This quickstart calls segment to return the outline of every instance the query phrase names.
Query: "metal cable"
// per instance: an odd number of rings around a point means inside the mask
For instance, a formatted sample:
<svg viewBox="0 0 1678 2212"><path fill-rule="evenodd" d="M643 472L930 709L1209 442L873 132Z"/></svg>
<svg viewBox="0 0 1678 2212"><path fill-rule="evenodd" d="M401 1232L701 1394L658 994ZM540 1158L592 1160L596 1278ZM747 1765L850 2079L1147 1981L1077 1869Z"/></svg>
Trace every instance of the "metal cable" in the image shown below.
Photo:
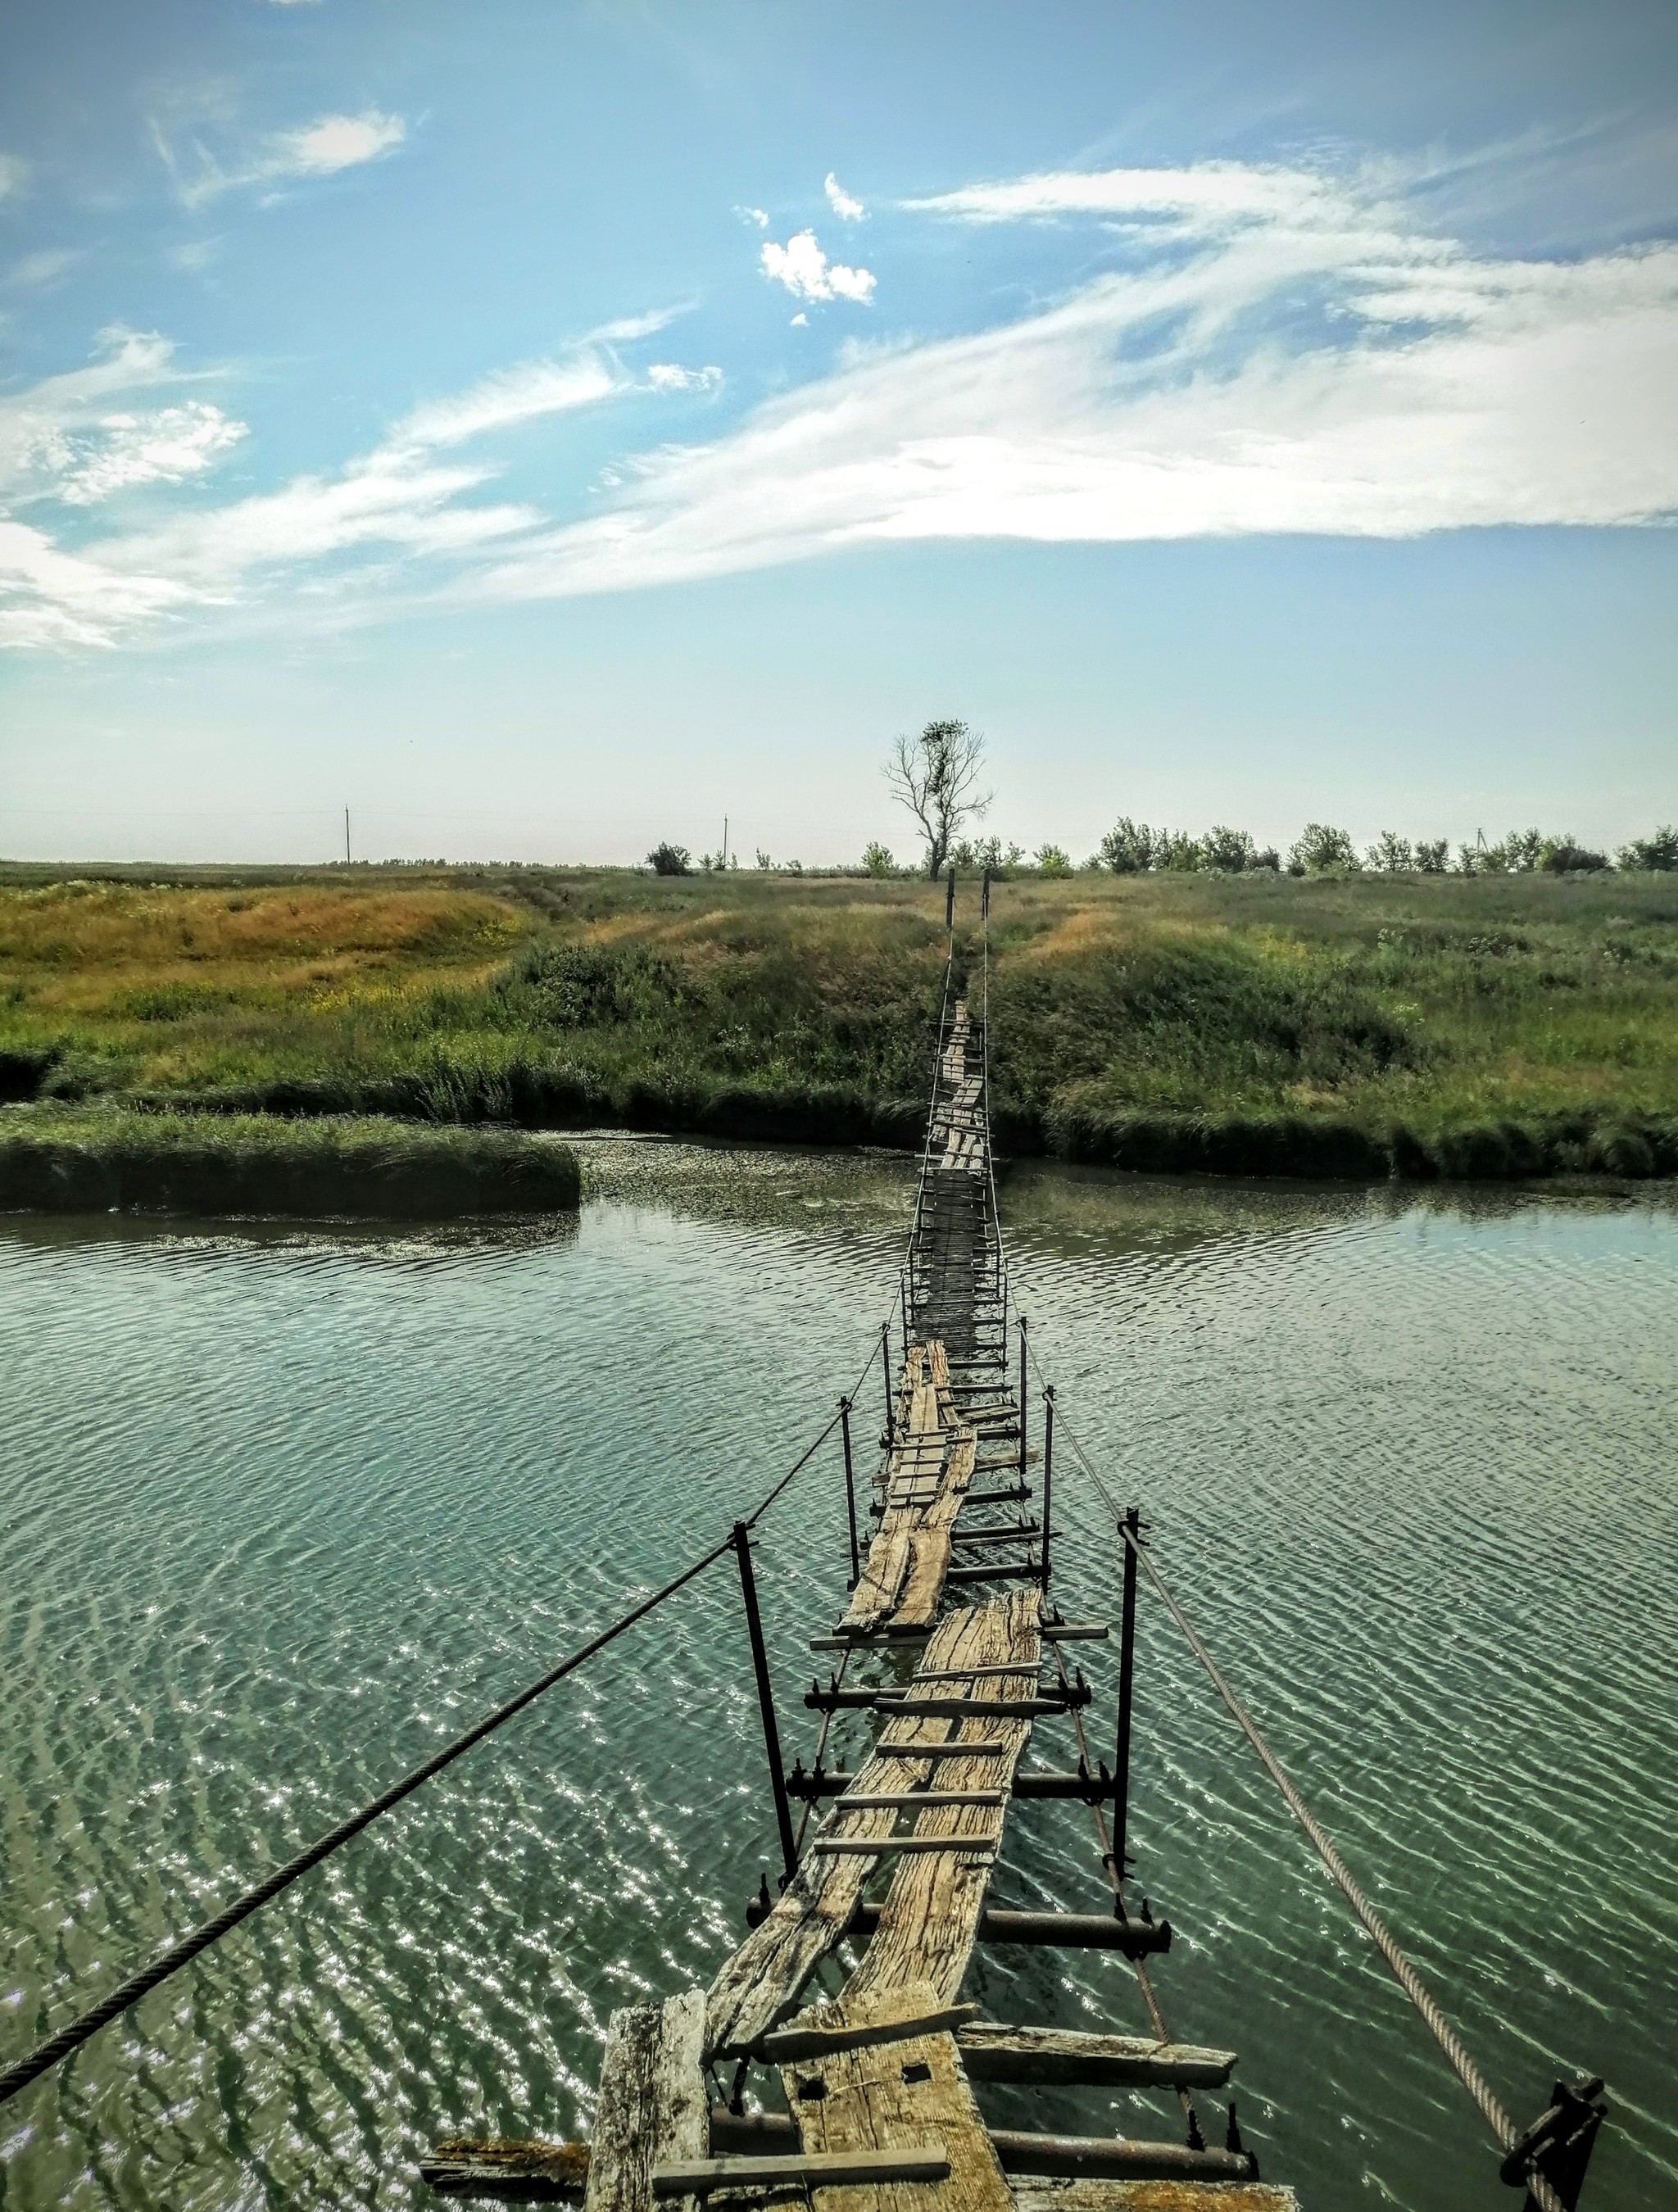
<svg viewBox="0 0 1678 2212"><path fill-rule="evenodd" d="M1438 2043L1505 2152L1518 2140L1518 2130L1410 1962L1373 1908L1180 1607L1165 1585L1146 1547L1126 1528L1116 1501L1082 1449L1061 1412L1058 1425L1117 1525L1122 1540L1134 1552L1152 1585L1316 1849L1321 1859ZM1527 2187L1540 2212L1566 2212L1566 2207L1543 2175L1535 2166L1527 2176Z"/></svg>

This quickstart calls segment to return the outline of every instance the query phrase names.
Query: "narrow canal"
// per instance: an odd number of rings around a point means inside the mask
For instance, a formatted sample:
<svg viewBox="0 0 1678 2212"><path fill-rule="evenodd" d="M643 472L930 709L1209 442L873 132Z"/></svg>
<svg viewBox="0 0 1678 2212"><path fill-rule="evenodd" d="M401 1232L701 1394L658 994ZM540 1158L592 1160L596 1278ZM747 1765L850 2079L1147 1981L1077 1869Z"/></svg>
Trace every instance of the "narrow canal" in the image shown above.
<svg viewBox="0 0 1678 2212"><path fill-rule="evenodd" d="M0 1619L4 1936L0 2047L8 2057L546 1664L720 1531L822 1425L893 1299L913 1182L908 1162L605 1142L587 1147L595 1196L565 1229L419 1234L0 1221ZM1678 1481L1672 1449L1678 1212L1674 1198L1224 1188L1022 1169L1001 1200L1018 1284L1067 1423L1123 1499L1145 1507L1162 1568L1517 2119L1536 2113L1558 2061L1603 2072L1614 2106L1586 2211L1657 2212L1678 2187ZM0 2116L5 2207L420 2206L415 2158L439 2134L583 2130L610 2008L709 1975L735 1940L774 1837L734 1584L727 1565L396 1813ZM1175 2033L1236 2047L1242 2130L1310 2212L1364 2202L1426 2212L1490 2212L1505 2200L1480 2123L1164 1620L1144 1606L1133 1842L1143 1887L1178 1931L1157 1978ZM766 1524L759 1566L788 1743L802 1742L809 1636L842 1605L845 1521L836 1448ZM991 1952L973 1991L996 2015L1140 2027L1140 2001L1118 1957ZM1015 1814L997 1901L1101 1908L1086 1815L1045 1804ZM1057 1451L1058 1584L1068 1613L1114 1612L1113 1553L1095 1497ZM1093 2091L1036 2106L1032 2124L1169 2133L1174 2108ZM1098 1645L1086 1660L1102 1706L1112 1664Z"/></svg>

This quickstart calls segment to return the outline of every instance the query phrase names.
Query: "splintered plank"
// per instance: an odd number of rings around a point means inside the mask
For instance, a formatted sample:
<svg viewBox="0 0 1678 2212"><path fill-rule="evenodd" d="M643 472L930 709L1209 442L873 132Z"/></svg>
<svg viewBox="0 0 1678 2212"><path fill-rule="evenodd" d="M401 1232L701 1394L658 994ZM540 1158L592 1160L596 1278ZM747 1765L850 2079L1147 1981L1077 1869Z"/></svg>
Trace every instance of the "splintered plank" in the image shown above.
<svg viewBox="0 0 1678 2212"><path fill-rule="evenodd" d="M724 1966L708 1995L705 2055L737 2054L751 2047L793 2004L820 1961L844 1935L879 1860L878 1856L810 1853L764 1919ZM987 1761L969 1753L950 1761L946 1721L894 1716L851 1786L861 1795L898 1793L937 1772L943 1785L952 1765L963 1777L962 1789L996 1791L1000 1756ZM982 1647L985 1639L972 1626L981 1615L970 1608L951 1615L928 1638L922 1664L932 1671L959 1668L965 1661L1003 1656ZM897 1823L897 1808L847 1812L843 1829L848 1836L891 1837Z"/></svg>
<svg viewBox="0 0 1678 2212"><path fill-rule="evenodd" d="M1292 2189L1260 2184L1069 2179L1016 2174L1009 2179L1014 2212L1298 2212L1298 2200Z"/></svg>
<svg viewBox="0 0 1678 2212"><path fill-rule="evenodd" d="M650 2212L654 2200L652 2170L662 2162L702 2158L708 2146L708 2114L701 2059L706 2005L704 1993L695 1988L658 2004L626 2008L613 2013L609 2022L588 2167L584 2212Z"/></svg>
<svg viewBox="0 0 1678 2212"><path fill-rule="evenodd" d="M926 1626L934 1614L949 1559L949 1531L972 1477L975 1447L970 1431L952 1428L950 1376L944 1346L937 1341L910 1345L903 1374L904 1425L897 1437L886 1473L884 1513L840 1629L850 1634L869 1634L890 1620L895 1626L905 1601L911 1607L903 1625Z"/></svg>
<svg viewBox="0 0 1678 2212"><path fill-rule="evenodd" d="M936 1613L951 1559L952 1528L972 1479L976 1449L975 1433L970 1429L958 1429L950 1447L943 1482L911 1529L909 1565L891 1616L895 1624L908 1627L929 1624Z"/></svg>
<svg viewBox="0 0 1678 2212"><path fill-rule="evenodd" d="M1237 2060L1234 2052L1149 2039L1047 2027L974 2021L959 2028L958 2041L968 2072L973 2079L1037 2084L1163 2086L1172 2087L1216 2087L1225 2086Z"/></svg>
<svg viewBox="0 0 1678 2212"><path fill-rule="evenodd" d="M945 2179L913 2185L888 2184L822 2190L814 2200L817 2212L1012 2212L1012 2199L949 2032L924 2033L927 2015L937 2008L934 1993L925 1984L909 1984L818 2006L801 2023L815 2032L866 2031L872 2039L782 2068L782 2081L807 2152L942 2151L949 2166ZM896 2023L903 2030L900 2039L876 2039Z"/></svg>
<svg viewBox="0 0 1678 2212"><path fill-rule="evenodd" d="M1000 1808L928 1808L916 1823L916 1837L943 1833L951 1839L950 1852L907 1855L900 1863L880 1912L879 1927L843 1993L848 1996L911 1983L928 1983L945 2002L955 2000L976 1938L991 1871L991 1858L964 1855L976 1844L1000 1844L1006 1804ZM998 1604L956 1614L940 1626L934 1645L953 1627L958 1650L927 1648L928 1668L1023 1661L1029 1669L1041 1656L1038 1622L1040 1593L1036 1589L1015 1591ZM964 1721L957 1742L971 1747L971 1756L939 1761L939 1785L948 1790L1008 1790L1031 1732L1029 1717L1016 1722L999 1717ZM1029 1671L1014 1679L1020 1702L1030 1702L1036 1685ZM1006 1679L997 1683L1002 1699L1009 1696Z"/></svg>

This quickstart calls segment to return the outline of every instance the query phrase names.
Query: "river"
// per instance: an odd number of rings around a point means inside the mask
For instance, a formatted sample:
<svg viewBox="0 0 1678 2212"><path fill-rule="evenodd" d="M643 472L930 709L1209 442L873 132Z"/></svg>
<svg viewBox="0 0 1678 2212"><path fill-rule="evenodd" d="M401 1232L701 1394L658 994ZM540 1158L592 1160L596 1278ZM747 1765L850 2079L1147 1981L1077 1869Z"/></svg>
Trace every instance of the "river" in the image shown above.
<svg viewBox="0 0 1678 2212"><path fill-rule="evenodd" d="M913 1170L900 1158L590 1141L591 1197L575 1224L416 1233L178 1224L0 1221L0 1528L3 1528L3 2057L9 2058L722 1534L824 1423L895 1297ZM1518 2121L1537 2114L1558 2065L1602 2073L1613 2106L1584 2207L1655 2212L1678 2191L1678 1480L1673 1454L1678 1207L1675 1195L1224 1187L1022 1167L1001 1192L1017 1284L1067 1424L1122 1499L1145 1508L1160 1568ZM0 2112L7 2209L427 2204L415 2159L447 2132L566 2135L585 2130L609 2010L709 1976L737 1938L775 1835L733 1567L728 1560ZM1176 1932L1156 1979L1174 2033L1236 2048L1242 2131L1310 2212L1359 2203L1453 2212L1507 2203L1482 2125L1157 1604L1143 1603L1132 1842L1142 1887ZM757 1564L788 1751L806 1747L806 1637L837 1617L845 1571L842 1486L830 1446L765 1522ZM1117 1955L982 1952L970 1990L996 2016L1141 2028L1140 2000ZM1101 1910L1086 1814L1034 1803L1014 1814L996 1900ZM1064 1445L1056 1454L1057 1587L1068 1613L1116 1613L1114 1553L1099 1504ZM1106 2091L991 2099L999 2123L1174 2135L1175 2106ZM1113 1656L1098 1644L1085 1656L1109 1729Z"/></svg>

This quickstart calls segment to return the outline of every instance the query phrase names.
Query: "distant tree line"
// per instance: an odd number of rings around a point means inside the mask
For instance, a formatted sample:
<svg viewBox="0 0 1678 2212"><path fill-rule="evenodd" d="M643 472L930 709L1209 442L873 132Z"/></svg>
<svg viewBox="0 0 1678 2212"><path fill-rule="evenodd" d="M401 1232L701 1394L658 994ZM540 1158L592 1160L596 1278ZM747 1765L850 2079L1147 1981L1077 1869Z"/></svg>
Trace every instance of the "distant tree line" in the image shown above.
<svg viewBox="0 0 1678 2212"><path fill-rule="evenodd" d="M1121 874L1148 872L1236 873L1265 870L1300 877L1350 873L1496 875L1532 872L1559 874L1590 871L1678 872L1678 830L1668 825L1621 847L1614 858L1578 842L1571 835L1547 835L1536 829L1511 832L1499 842L1459 842L1453 858L1448 839L1411 841L1387 830L1360 855L1349 832L1328 823L1308 823L1283 859L1274 848L1262 849L1246 831L1218 824L1199 837L1120 817L1085 866Z"/></svg>

